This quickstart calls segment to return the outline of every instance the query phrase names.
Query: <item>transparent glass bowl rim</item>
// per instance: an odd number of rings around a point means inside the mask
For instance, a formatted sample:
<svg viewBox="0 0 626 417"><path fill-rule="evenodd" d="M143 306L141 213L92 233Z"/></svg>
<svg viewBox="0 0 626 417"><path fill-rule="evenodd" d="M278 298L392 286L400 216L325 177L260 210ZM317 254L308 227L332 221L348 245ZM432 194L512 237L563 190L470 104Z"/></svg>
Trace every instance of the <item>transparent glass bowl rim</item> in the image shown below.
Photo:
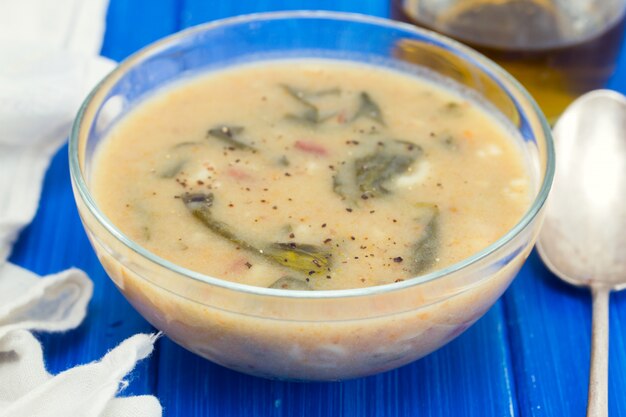
<svg viewBox="0 0 626 417"><path fill-rule="evenodd" d="M90 212L102 226L118 240L137 254L158 265L188 278L238 292L283 298L327 299L368 296L398 291L437 279L465 269L496 252L511 241L531 224L545 203L552 184L555 167L554 147L550 127L535 101L525 89L517 81L498 65L481 54L458 42L437 33L408 24L387 19L354 13L306 10L293 11L254 13L217 20L189 28L163 38L141 49L124 60L93 88L80 107L70 132L69 147L70 175L75 184L78 194ZM540 188L534 201L518 223L503 236L487 247L471 256L445 268L433 271L427 274L395 283L362 288L321 291L294 291L252 286L224 280L190 270L160 257L137 244L122 232L100 211L88 187L80 167L79 142L80 133L88 110L97 94L107 87L110 81L115 79L136 63L165 47L191 35L232 25L275 20L287 20L289 19L313 19L332 20L368 24L412 33L428 39L432 39L446 45L452 51L466 60L480 64L480 68L496 79L505 79L513 88L502 87L506 90L517 90L530 105L534 113L538 116L546 143L545 174Z"/></svg>

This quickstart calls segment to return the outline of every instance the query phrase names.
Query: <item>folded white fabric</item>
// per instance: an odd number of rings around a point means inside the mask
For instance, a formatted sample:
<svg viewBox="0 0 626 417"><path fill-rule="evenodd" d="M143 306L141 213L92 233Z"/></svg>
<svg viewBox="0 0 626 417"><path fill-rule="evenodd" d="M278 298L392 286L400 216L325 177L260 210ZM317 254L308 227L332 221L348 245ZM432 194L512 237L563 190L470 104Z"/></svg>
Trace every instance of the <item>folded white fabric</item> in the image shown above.
<svg viewBox="0 0 626 417"><path fill-rule="evenodd" d="M12 379L11 384L0 384L0 416L41 417L58 417L62 416L83 417L97 416L102 417L140 417L161 415L161 406L154 396L142 396L122 398L112 398L126 384L120 381L135 365L137 361L150 355L156 335L138 334L128 339L109 352L99 361L70 369L53 377L44 368L41 346L31 333L22 330L12 332L0 339L0 352L9 352L12 359L0 362L1 380L8 377Z"/></svg>
<svg viewBox="0 0 626 417"><path fill-rule="evenodd" d="M14 330L62 331L75 328L81 323L86 313L86 308L92 293L92 284L84 272L76 269L70 269L61 273L41 278L29 271L9 263L0 266L0 343L7 334ZM4 376L2 372L3 361L0 357L0 391Z"/></svg>
<svg viewBox="0 0 626 417"><path fill-rule="evenodd" d="M98 56L103 37L107 0L22 0L18 1L0 0L0 189L4 192L0 203L0 261L6 259L19 231L34 218L41 189L41 181L52 155L67 137L68 130L80 104L88 92L113 66L113 62Z"/></svg>
<svg viewBox="0 0 626 417"><path fill-rule="evenodd" d="M111 417L147 417L160 416L162 411L158 400L152 396L114 398L117 393L125 387L124 376L134 367L135 363L151 353L156 336L143 334L133 336L105 355L100 361L70 369L55 376L50 375L45 369L41 346L32 334L25 330L60 331L74 328L82 322L92 291L92 283L82 271L72 269L43 278L12 264L6 263L0 267L0 417L56 417L60 416Z"/></svg>
<svg viewBox="0 0 626 417"><path fill-rule="evenodd" d="M133 369L136 363L151 353L156 336L141 334L131 337L109 352L99 361L73 368L54 376L45 370L43 353L40 344L29 331L63 331L77 327L83 320L92 291L92 283L81 270L72 269L42 278L6 261L21 229L31 221L37 209L43 178L51 157L67 137L71 123L80 104L88 92L115 64L97 56L102 41L107 0L0 0L0 196L0 336L0 417L84 416L88 417L113 416L154 417L163 414L158 400L152 396L114 398L126 385L123 378Z"/></svg>
<svg viewBox="0 0 626 417"><path fill-rule="evenodd" d="M63 51L43 49L39 46L19 47L13 44L7 45L0 43L0 98L0 187L3 197L0 201L0 260L6 259L19 231L34 218L40 195L42 180L52 155L66 139L72 121L81 102L92 86L113 67L113 63L102 58L88 58Z"/></svg>

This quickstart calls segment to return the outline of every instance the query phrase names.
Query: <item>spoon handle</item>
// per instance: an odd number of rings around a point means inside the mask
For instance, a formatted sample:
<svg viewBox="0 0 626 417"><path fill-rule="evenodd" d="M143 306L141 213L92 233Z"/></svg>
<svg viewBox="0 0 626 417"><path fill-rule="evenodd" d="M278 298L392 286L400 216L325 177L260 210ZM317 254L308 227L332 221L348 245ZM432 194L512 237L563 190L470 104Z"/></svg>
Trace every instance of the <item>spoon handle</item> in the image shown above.
<svg viewBox="0 0 626 417"><path fill-rule="evenodd" d="M608 417L608 365L609 333L609 301L610 289L603 287L594 287L592 290L592 333L591 356L588 396L587 417Z"/></svg>

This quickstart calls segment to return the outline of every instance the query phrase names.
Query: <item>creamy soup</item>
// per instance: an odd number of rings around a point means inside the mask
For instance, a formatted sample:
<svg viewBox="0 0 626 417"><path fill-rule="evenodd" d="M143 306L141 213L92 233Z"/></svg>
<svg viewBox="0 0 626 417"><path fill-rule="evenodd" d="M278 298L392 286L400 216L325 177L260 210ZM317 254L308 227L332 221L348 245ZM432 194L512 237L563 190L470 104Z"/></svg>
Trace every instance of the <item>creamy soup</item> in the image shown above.
<svg viewBox="0 0 626 417"><path fill-rule="evenodd" d="M529 179L516 136L480 106L460 94L415 76L379 67L322 60L290 60L252 64L213 72L161 92L137 107L113 129L98 150L92 181L95 198L106 216L129 237L158 256L207 275L256 286L302 290L324 290L354 288L394 283L451 265L474 254L495 241L518 222L530 202Z"/></svg>
<svg viewBox="0 0 626 417"><path fill-rule="evenodd" d="M325 60L293 60L249 64L210 73L166 89L141 103L117 124L96 150L90 186L101 209L114 224L137 243L165 259L206 275L262 287L303 290L356 288L396 282L448 266L481 250L507 232L527 209L536 181L528 175L517 136L477 103L420 76L372 66ZM461 270L417 285L395 284L406 288L340 297L325 297L326 291L299 293L280 291L276 297L237 290L191 278L142 257L107 233L79 199L80 211L99 259L117 286L144 317L178 343L211 360L237 370L258 375L296 379L330 380L361 376L398 367L427 354L460 334L489 308L509 284L529 252L538 226L528 227L492 255Z"/></svg>

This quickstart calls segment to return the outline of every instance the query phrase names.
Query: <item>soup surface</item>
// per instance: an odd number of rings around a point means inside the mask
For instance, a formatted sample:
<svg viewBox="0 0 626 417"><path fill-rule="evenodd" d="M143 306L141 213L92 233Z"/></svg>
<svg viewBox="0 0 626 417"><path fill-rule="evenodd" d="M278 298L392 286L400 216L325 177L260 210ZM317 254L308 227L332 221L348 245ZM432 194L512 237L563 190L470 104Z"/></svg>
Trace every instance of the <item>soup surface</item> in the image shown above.
<svg viewBox="0 0 626 417"><path fill-rule="evenodd" d="M491 244L517 223L530 203L530 182L517 138L483 108L463 96L417 76L372 66L329 60L286 60L252 64L212 72L158 93L127 115L110 133L98 149L91 183L96 200L107 217L126 235L155 254L187 268L218 278L256 286L304 290L323 290L365 287L405 280L458 262Z"/></svg>

